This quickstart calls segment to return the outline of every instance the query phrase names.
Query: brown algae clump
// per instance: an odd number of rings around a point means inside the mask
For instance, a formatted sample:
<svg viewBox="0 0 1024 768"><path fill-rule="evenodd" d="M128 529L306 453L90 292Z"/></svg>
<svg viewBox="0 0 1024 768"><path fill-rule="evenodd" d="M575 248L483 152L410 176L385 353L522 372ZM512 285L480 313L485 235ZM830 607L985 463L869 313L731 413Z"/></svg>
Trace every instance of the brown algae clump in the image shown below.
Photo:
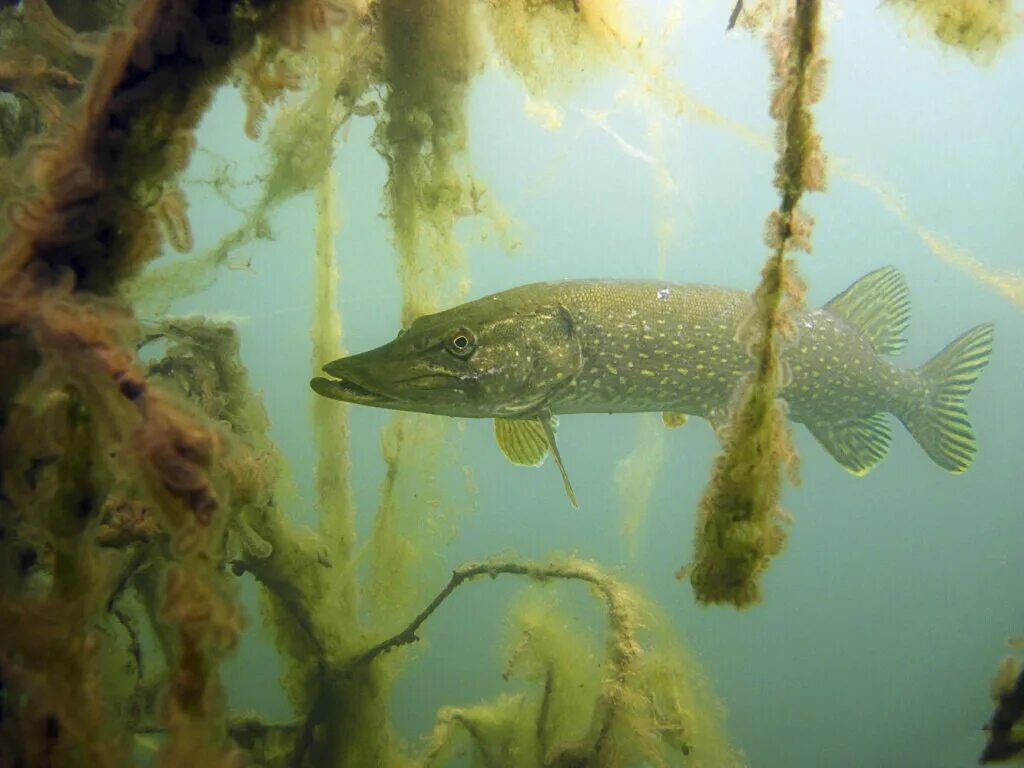
<svg viewBox="0 0 1024 768"><path fill-rule="evenodd" d="M545 95L557 91L567 91L582 79L595 76L595 66L611 64L615 53L636 45L624 26L624 15L619 0L541 0L489 0L482 8L496 50L504 65L518 76L532 93Z"/></svg>
<svg viewBox="0 0 1024 768"><path fill-rule="evenodd" d="M885 5L894 8L916 24L925 28L940 42L965 53L974 60L981 63L989 63L1014 33L1013 9L1009 0L886 0Z"/></svg>

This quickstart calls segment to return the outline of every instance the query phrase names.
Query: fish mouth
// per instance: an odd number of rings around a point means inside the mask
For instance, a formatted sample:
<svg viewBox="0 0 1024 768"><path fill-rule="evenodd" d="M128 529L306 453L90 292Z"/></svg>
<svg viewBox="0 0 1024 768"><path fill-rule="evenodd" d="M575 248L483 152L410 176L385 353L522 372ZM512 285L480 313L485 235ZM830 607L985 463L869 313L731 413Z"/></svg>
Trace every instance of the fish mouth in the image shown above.
<svg viewBox="0 0 1024 768"><path fill-rule="evenodd" d="M424 391L444 391L465 393L465 387L462 381L457 377L446 374L436 373L428 373L408 377L394 382L399 385L403 385L406 389Z"/></svg>
<svg viewBox="0 0 1024 768"><path fill-rule="evenodd" d="M402 408L404 403L417 401L431 392L446 392L461 396L466 394L462 381L455 377L441 373L429 373L413 375L383 383L382 388L375 388L364 383L365 378L361 376L357 379L335 362L324 366L324 370L331 378L315 377L309 382L313 391L325 397L351 403L381 407ZM384 388L390 389L391 393L380 390Z"/></svg>
<svg viewBox="0 0 1024 768"><path fill-rule="evenodd" d="M325 397L345 402L369 405L383 405L394 401L394 398L382 393L373 391L349 379L341 377L332 378L314 377L310 382L310 386L314 392Z"/></svg>

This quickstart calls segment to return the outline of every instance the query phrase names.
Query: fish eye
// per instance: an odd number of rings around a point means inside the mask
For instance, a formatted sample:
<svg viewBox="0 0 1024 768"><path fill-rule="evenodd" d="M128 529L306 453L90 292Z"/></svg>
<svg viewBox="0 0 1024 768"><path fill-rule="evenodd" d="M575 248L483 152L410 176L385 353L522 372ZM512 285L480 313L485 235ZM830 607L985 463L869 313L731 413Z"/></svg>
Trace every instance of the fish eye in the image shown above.
<svg viewBox="0 0 1024 768"><path fill-rule="evenodd" d="M446 346L449 352L457 357L466 358L470 356L474 350L476 345L476 340L474 334L467 329L461 328L453 332L449 337Z"/></svg>

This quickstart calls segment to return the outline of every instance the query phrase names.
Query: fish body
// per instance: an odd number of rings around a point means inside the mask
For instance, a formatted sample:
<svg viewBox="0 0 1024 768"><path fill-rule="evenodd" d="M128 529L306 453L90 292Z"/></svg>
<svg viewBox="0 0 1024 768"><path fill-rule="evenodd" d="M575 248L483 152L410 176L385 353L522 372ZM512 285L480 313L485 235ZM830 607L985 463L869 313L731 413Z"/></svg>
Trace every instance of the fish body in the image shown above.
<svg viewBox="0 0 1024 768"><path fill-rule="evenodd" d="M548 405L553 414L600 412L615 413L656 411L686 413L717 423L725 417L740 378L751 371L752 360L737 328L751 314L750 297L746 292L709 286L641 281L574 281L523 287L549 296L571 312L582 351L580 371L551 397ZM901 410L900 404L921 398L923 382L910 371L903 371L878 354L861 334L823 308L795 317L798 335L794 343L783 348L790 377L784 393L792 420L802 422L831 421L837 416Z"/></svg>
<svg viewBox="0 0 1024 768"><path fill-rule="evenodd" d="M538 464L550 448L558 460L551 417L561 414L658 411L704 417L716 426L724 423L738 386L754 364L740 333L752 310L751 294L726 288L656 281L570 280L521 286L418 319L387 346L331 362L323 368L333 379L317 378L310 383L319 394L355 403L447 415L497 419L499 445L515 463ZM824 447L849 471L862 475L885 455L890 437L886 412L902 421L937 464L952 472L964 471L974 458L975 442L963 403L990 356L993 334L992 324L977 325L919 369L900 368L887 359L902 349L909 320L909 294L901 273L889 266L869 274L822 307L795 315L793 337L781 346L786 379L780 391L792 420L805 424Z"/></svg>

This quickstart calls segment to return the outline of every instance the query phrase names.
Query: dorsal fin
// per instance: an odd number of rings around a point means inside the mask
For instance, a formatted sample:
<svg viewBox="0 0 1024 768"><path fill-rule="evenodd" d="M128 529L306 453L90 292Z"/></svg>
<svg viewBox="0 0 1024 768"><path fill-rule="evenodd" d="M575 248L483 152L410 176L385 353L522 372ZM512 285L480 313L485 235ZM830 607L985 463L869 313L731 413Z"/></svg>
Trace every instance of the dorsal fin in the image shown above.
<svg viewBox="0 0 1024 768"><path fill-rule="evenodd" d="M909 292L904 276L896 267L887 266L867 274L826 304L824 309L844 319L867 339L879 354L892 355L902 350L907 343L904 335L910 320Z"/></svg>

